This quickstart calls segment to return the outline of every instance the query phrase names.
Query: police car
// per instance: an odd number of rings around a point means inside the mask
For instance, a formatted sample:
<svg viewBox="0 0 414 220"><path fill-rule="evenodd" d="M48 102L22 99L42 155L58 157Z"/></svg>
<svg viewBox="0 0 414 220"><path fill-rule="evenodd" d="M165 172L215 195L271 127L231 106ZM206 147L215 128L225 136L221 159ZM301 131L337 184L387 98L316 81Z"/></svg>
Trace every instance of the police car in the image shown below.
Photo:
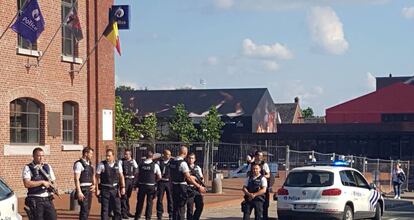
<svg viewBox="0 0 414 220"><path fill-rule="evenodd" d="M346 220L370 218L371 219L380 220L384 211L384 200L380 192L378 192L374 184L369 184L360 172L353 168L342 166L317 166L316 165L297 168L290 171L283 186L279 189L275 198L277 201L277 211L279 220L292 219L341 219Z"/></svg>
<svg viewBox="0 0 414 220"><path fill-rule="evenodd" d="M18 203L17 198L13 191L5 184L1 178L0 179L0 219L17 220L21 220L22 216L18 213Z"/></svg>

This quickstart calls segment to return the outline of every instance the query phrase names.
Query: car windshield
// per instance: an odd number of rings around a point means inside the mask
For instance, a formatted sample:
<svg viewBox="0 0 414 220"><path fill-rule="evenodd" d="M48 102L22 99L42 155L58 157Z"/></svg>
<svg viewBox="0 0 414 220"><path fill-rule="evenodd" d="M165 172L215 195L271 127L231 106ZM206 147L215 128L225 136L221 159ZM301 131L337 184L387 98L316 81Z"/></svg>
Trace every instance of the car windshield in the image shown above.
<svg viewBox="0 0 414 220"><path fill-rule="evenodd" d="M13 193L11 189L0 179L0 201L5 199L7 198Z"/></svg>
<svg viewBox="0 0 414 220"><path fill-rule="evenodd" d="M284 186L293 187L320 187L329 186L333 185L334 174L331 172L326 171L306 170L303 170L299 171L294 171L290 173L289 174L284 184Z"/></svg>

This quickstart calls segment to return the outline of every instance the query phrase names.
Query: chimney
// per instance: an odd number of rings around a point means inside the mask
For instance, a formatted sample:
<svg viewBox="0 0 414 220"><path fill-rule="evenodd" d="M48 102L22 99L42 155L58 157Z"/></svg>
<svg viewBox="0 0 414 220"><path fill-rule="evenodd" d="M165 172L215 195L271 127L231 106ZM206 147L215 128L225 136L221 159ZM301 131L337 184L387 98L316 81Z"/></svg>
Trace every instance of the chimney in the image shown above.
<svg viewBox="0 0 414 220"><path fill-rule="evenodd" d="M298 104L299 102L299 97L295 97L294 99L294 103Z"/></svg>

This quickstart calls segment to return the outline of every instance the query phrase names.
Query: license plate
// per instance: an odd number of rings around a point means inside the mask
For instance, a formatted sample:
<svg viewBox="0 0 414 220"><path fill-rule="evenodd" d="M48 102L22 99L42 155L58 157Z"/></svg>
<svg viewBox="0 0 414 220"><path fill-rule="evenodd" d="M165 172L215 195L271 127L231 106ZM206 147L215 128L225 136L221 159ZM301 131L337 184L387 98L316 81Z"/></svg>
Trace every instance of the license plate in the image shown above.
<svg viewBox="0 0 414 220"><path fill-rule="evenodd" d="M296 204L295 207L295 209L307 209L307 210L311 209L315 209L315 204Z"/></svg>

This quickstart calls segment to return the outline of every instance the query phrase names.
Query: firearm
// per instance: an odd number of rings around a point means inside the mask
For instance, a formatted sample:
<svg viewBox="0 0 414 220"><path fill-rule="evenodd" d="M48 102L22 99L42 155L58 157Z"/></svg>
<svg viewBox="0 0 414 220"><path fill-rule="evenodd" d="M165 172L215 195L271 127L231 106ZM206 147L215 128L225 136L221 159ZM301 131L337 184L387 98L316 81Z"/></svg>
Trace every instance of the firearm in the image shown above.
<svg viewBox="0 0 414 220"><path fill-rule="evenodd" d="M62 199L60 195L59 194L58 189L54 186L54 182L52 181L50 177L46 172L41 166L38 166L37 168L43 176L47 178L47 180L50 184L50 188L49 186L50 191L54 193L59 199Z"/></svg>
<svg viewBox="0 0 414 220"><path fill-rule="evenodd" d="M196 183L197 182L198 183L205 188L206 188L206 186L201 177L196 171L194 176L195 176Z"/></svg>

